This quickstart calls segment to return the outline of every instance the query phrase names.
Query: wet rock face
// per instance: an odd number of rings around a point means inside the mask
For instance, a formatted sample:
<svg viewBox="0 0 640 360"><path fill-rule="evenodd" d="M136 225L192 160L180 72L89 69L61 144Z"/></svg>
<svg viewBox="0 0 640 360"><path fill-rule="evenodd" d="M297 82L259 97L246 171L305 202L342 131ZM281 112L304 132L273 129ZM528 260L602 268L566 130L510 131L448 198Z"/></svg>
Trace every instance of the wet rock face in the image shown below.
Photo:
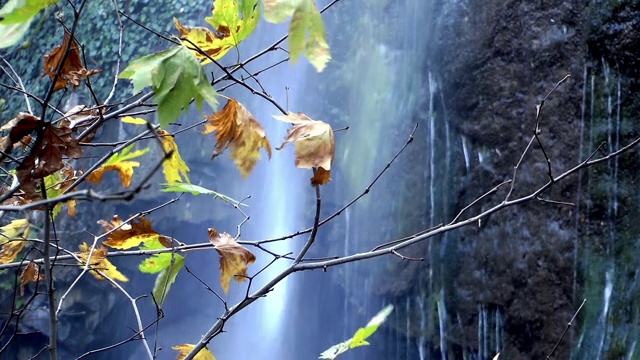
<svg viewBox="0 0 640 360"><path fill-rule="evenodd" d="M592 2L590 9L589 37L588 42L590 52L595 59L604 58L612 67L620 69L625 74L631 77L637 77L640 73L640 3L636 1L609 1L600 0Z"/></svg>
<svg viewBox="0 0 640 360"><path fill-rule="evenodd" d="M621 78L623 96L617 100L629 115L640 108L638 97L640 70L640 3L636 1L442 1L434 33L439 35L430 46L430 53L434 55L428 68L439 78L448 116L456 130L470 140L474 153L468 181L460 191L455 208L460 209L500 182L509 179L535 128L535 107L557 82L568 74L573 75L555 91L544 104L540 124L540 136L555 175L575 165L585 156L582 141L588 142L590 130L597 147L598 128L590 129L582 109L584 79L601 77L605 66L613 69L611 78ZM510 359L544 358L553 347L581 300L580 296L587 286L579 271L591 271L588 264L577 264L575 255L593 234L582 224L590 218L601 202L595 189L584 189L587 174L582 177L583 193L579 194L577 180L573 179L552 189L544 197L565 202L581 202L591 213L576 214L574 208L535 203L494 214L477 229L464 229L446 256L460 260L450 275L443 276L449 318L457 318L459 322L450 324L450 355L460 349L477 349L479 303L504 312L503 355ZM546 162L538 146L534 145L518 172L513 198L527 193L548 181ZM603 99L603 84L598 84L594 93L595 113L586 115L597 119ZM554 357L569 358L573 344L558 348ZM499 192L481 206L486 207L504 198L506 192ZM623 129L621 133L623 143L637 134ZM605 208L601 217L590 220L602 225L607 216ZM597 169L591 173L594 179L607 171ZM481 153L484 161L477 161Z"/></svg>
<svg viewBox="0 0 640 360"><path fill-rule="evenodd" d="M535 127L535 107L560 79L569 74L574 75L556 91L544 105L541 120L541 138L555 174L578 161L580 132L582 73L588 54L586 44L585 25L588 19L588 10L582 1L470 1L449 8L448 21L441 22L440 37L431 52L437 54L433 65L438 69L448 113L454 127L470 139L476 149L483 149L489 156L472 171L470 183L458 201L460 206L468 203L499 182L511 177L513 170ZM452 344L461 348L474 347L478 337L478 304L488 304L505 312L503 353L510 359L542 358L547 355L573 311L573 231L575 218L569 209L533 204L493 215L480 229L465 230L455 250L457 257L463 259L452 278L450 317L458 316L461 321L454 327L460 338ZM533 150L518 173L514 196L522 195L546 182L548 178L541 151ZM556 189L547 195L561 201L574 201L575 186ZM568 358L570 349L566 347L556 352L557 358ZM497 193L491 201L499 201L506 193Z"/></svg>

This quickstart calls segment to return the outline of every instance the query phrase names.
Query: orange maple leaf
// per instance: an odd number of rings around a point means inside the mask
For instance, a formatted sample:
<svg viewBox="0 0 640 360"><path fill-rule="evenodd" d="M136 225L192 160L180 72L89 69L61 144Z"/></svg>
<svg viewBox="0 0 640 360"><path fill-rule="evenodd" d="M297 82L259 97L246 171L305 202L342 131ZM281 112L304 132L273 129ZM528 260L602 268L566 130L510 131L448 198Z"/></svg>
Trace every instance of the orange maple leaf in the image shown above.
<svg viewBox="0 0 640 360"><path fill-rule="evenodd" d="M314 176L311 180L313 186L318 185L324 185L330 181L330 172L335 153L335 140L333 131L330 125L322 121L313 120L303 113L289 113L288 115L282 116L274 116L276 119L293 124L283 142L276 150L280 150L288 143L292 142L296 148L296 152L295 166L301 168L316 168Z"/></svg>
<svg viewBox="0 0 640 360"><path fill-rule="evenodd" d="M242 282L246 280L247 272L247 266L255 261L255 255L246 248L235 241L233 237L227 233L220 234L213 228L208 228L210 242L214 245L217 251L220 255L220 269L221 273L220 280L221 285L225 293L228 293L230 283L232 276L238 282Z"/></svg>
<svg viewBox="0 0 640 360"><path fill-rule="evenodd" d="M108 236L108 240L103 242L104 245L117 249L129 249L138 246L143 242L158 239L163 246L168 247L172 247L172 243L170 239L160 234L153 229L150 220L142 217L134 219L125 224L123 222L118 215L114 215L111 221L99 220L98 223L104 227L107 232L111 231Z"/></svg>
<svg viewBox="0 0 640 360"><path fill-rule="evenodd" d="M202 134L208 134L216 130L216 144L213 157L216 157L229 147L233 149L231 155L244 178L248 176L261 156L259 151L261 147L266 150L269 158L271 157L271 146L261 125L245 107L234 99L229 99L227 103L221 111L217 112L211 116L206 116L209 121L205 126L205 130Z"/></svg>
<svg viewBox="0 0 640 360"><path fill-rule="evenodd" d="M58 77L54 86L54 91L58 91L69 85L74 89L80 84L80 80L101 72L101 69L88 70L83 67L79 50L80 48L75 39L69 44L71 37L69 32L65 30L63 44L53 49L49 54L44 56L44 72L53 81L67 49L69 46L69 51Z"/></svg>
<svg viewBox="0 0 640 360"><path fill-rule="evenodd" d="M124 282L128 282L128 278L125 275L118 271L116 267L107 259L107 255L108 251L106 247L100 246L101 247L96 247L91 255L90 267L92 268L90 271L95 278L101 281L105 280L105 277L100 274L99 271L113 280ZM85 242L79 245L80 251L78 255L81 261L79 265L83 269L88 260L91 248Z"/></svg>
<svg viewBox="0 0 640 360"><path fill-rule="evenodd" d="M24 291L25 287L28 282L36 282L43 281L45 277L44 274L39 274L39 268L35 262L30 261L28 265L25 267L20 276L20 292L21 296L24 296Z"/></svg>

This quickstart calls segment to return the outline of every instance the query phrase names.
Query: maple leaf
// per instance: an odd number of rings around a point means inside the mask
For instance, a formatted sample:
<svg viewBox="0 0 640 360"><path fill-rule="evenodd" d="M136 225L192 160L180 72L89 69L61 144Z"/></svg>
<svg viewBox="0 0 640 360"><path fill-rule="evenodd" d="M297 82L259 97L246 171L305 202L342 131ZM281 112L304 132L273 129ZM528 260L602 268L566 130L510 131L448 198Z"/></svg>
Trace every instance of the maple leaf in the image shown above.
<svg viewBox="0 0 640 360"><path fill-rule="evenodd" d="M6 156L5 154L10 153L15 145L20 143L22 141L31 141L26 139L32 132L37 130L43 125L39 118L28 113L20 112L17 116L5 124L0 129L0 131L8 131L8 135L1 140L0 147L0 161L3 161Z"/></svg>
<svg viewBox="0 0 640 360"><path fill-rule="evenodd" d="M164 184L163 192L178 192L183 193L187 192L193 195L198 195L202 194L213 195L214 199L219 198L223 200L236 206L249 206L223 194L217 192L197 185L183 183L181 182L177 182L173 184Z"/></svg>
<svg viewBox="0 0 640 360"><path fill-rule="evenodd" d="M23 238L28 236L30 225L27 218L23 219L19 219L13 220L8 224L4 226L0 227L0 244L4 244L10 241Z"/></svg>
<svg viewBox="0 0 640 360"><path fill-rule="evenodd" d="M370 320L365 327L359 328L351 339L345 341L335 345L326 350L320 355L319 359L328 359L332 360L336 358L340 355L349 350L360 346L371 345L365 340L375 333L381 324L384 323L393 310L393 305L387 305Z"/></svg>
<svg viewBox="0 0 640 360"><path fill-rule="evenodd" d="M20 276L20 295L24 297L24 291L25 287L28 282L36 282L43 281L45 277L44 274L39 274L39 269L38 265L34 262L30 261L28 265L25 267Z"/></svg>
<svg viewBox="0 0 640 360"><path fill-rule="evenodd" d="M13 262L24 247L27 241L24 240L12 240L5 243L0 250L0 264L5 264Z"/></svg>
<svg viewBox="0 0 640 360"><path fill-rule="evenodd" d="M315 174L311 181L313 186L318 185L324 185L330 181L330 172L335 153L335 142L333 130L330 125L322 121L317 121L310 118L302 113L290 113L285 116L274 116L276 119L287 122L292 123L293 127L289 129L287 135L280 146L275 149L281 150L286 144L292 142L296 149L295 166L301 168L316 168Z"/></svg>
<svg viewBox="0 0 640 360"><path fill-rule="evenodd" d="M182 182L183 178L188 184L190 181L187 174L190 170L189 168L179 154L178 147L174 140L173 136L163 130L159 130L158 134L161 138L164 151L167 153L171 152L171 156L163 162L163 173L168 184L172 184Z"/></svg>
<svg viewBox="0 0 640 360"><path fill-rule="evenodd" d="M212 12L212 16L204 19L216 30L211 30L204 27L192 27L183 25L178 19L174 18L174 23L180 34L181 39L185 39L194 44L213 59L219 59L225 55L231 48L235 47L252 33L258 24L260 16L260 7L256 0L215 0ZM198 51L194 49L193 53L204 64L211 62L209 58Z"/></svg>
<svg viewBox="0 0 640 360"><path fill-rule="evenodd" d="M161 304L165 302L169 290L175 281L178 274L184 266L185 259L184 256L171 252L173 253L165 253L155 254L144 260L138 265L141 272L150 274L159 273L156 279L153 290L153 295L156 301ZM165 247L159 240L155 242L146 242L141 250L150 250L161 249Z"/></svg>
<svg viewBox="0 0 640 360"><path fill-rule="evenodd" d="M210 242L214 245L216 250L220 256L220 272L221 270L220 282L225 294L228 292L232 276L238 283L246 281L247 271L247 266L255 261L255 255L246 248L238 243L227 233L220 234L213 228L208 228Z"/></svg>
<svg viewBox="0 0 640 360"><path fill-rule="evenodd" d="M178 355L177 360L183 360L191 350L195 348L195 344L183 344L177 345L172 347L172 349L179 351ZM201 350L194 356L194 360L216 360L212 352L205 347Z"/></svg>
<svg viewBox="0 0 640 360"><path fill-rule="evenodd" d="M80 48L75 39L71 40L71 36L69 32L65 30L65 34L63 44L53 49L49 54L44 56L44 72L53 81L63 59L70 40L71 42L68 54L60 71L60 74L56 80L53 91L57 91L63 89L67 86L71 86L75 90L80 84L80 80L101 72L102 70L98 69L90 70L85 69L81 62Z"/></svg>
<svg viewBox="0 0 640 360"><path fill-rule="evenodd" d="M135 93L150 85L155 93L154 100L158 105L157 112L161 127L165 128L179 117L182 108L187 109L193 98L199 111L202 109L203 101L207 102L213 108L217 107L216 92L210 84L199 60L183 45L178 46L155 54L142 57L134 61L120 74L119 78L132 79Z"/></svg>
<svg viewBox="0 0 640 360"><path fill-rule="evenodd" d="M327 64L331 59L328 45L326 41L325 27L320 13L315 4L315 0L264 0L265 12L265 18L268 22L279 23L284 22L289 16L293 16L290 23L289 30L289 51L292 62L296 62L300 54L304 55L319 72L323 71Z"/></svg>
<svg viewBox="0 0 640 360"><path fill-rule="evenodd" d="M234 99L229 99L227 103L222 110L210 116L205 116L210 122L205 124L205 129L203 134L208 134L216 130L216 144L213 157L216 157L229 147L233 149L231 155L244 178L248 176L261 156L259 151L261 147L266 150L269 158L271 157L271 146L261 125L245 107Z"/></svg>
<svg viewBox="0 0 640 360"><path fill-rule="evenodd" d="M120 152L113 155L103 164L92 172L87 178L87 180L93 183L97 183L101 182L105 172L112 171L117 171L122 184L125 188L129 187L134 173L134 167L139 167L140 163L136 161L128 161L131 159L139 157L143 155L149 151L148 147L142 150L131 151L135 144L131 144Z"/></svg>
<svg viewBox="0 0 640 360"><path fill-rule="evenodd" d="M110 232L108 236L108 240L103 242L104 245L117 249L129 249L138 246L142 243L152 242L157 240L167 247L172 247L171 240L160 234L153 229L150 220L142 217L136 218L124 224L118 215L114 215L110 221L99 220L98 224L102 225L107 232Z"/></svg>
<svg viewBox="0 0 640 360"><path fill-rule="evenodd" d="M95 248L91 254L90 271L95 278L101 281L105 280L105 277L101 275L98 271L102 272L106 276L116 281L124 282L128 282L128 278L120 272L117 269L107 258L108 249L102 246L101 246ZM87 263L91 249L91 247L85 243L79 245L80 252L78 256L81 260L79 267L84 268Z"/></svg>
<svg viewBox="0 0 640 360"><path fill-rule="evenodd" d="M1 23L6 25L22 23L28 21L36 15L43 9L58 2L60 0L31 0L13 1L9 0L5 6L8 7L12 3L12 8L9 12L3 8L0 12L2 18Z"/></svg>
<svg viewBox="0 0 640 360"><path fill-rule="evenodd" d="M17 168L16 173L23 191L29 194L36 194L35 187L36 180L40 179L52 174L60 169L64 168L63 156L70 158L77 158L81 156L83 152L77 139L71 137L72 130L69 127L47 124L43 134L43 138L38 148L32 148L29 154Z"/></svg>
<svg viewBox="0 0 640 360"><path fill-rule="evenodd" d="M3 48L15 45L27 31L32 20L41 10L59 1L59 0L11 0L4 2L4 6L0 10L0 34L3 34L0 38L0 48Z"/></svg>

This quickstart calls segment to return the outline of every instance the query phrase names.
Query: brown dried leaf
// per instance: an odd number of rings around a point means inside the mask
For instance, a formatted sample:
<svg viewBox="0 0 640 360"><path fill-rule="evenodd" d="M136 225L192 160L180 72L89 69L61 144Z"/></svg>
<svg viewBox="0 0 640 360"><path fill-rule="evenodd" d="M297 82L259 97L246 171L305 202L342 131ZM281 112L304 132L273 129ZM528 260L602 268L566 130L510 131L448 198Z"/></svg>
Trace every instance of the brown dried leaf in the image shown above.
<svg viewBox="0 0 640 360"><path fill-rule="evenodd" d="M209 121L205 126L204 134L208 134L216 130L216 144L213 157L216 157L229 147L233 149L231 155L244 178L248 176L261 156L259 151L261 147L266 150L269 158L271 157L271 146L261 125L245 107L234 99L229 99L224 108L211 116L206 116Z"/></svg>
<svg viewBox="0 0 640 360"><path fill-rule="evenodd" d="M101 281L106 280L98 271L102 272L103 274L116 281L127 282L128 278L124 274L120 273L114 265L107 260L107 255L108 251L106 247L100 246L101 247L96 247L91 255L90 266L93 270L89 270L95 278ZM91 248L85 242L79 245L80 251L77 256L81 259L79 266L83 269L88 261Z"/></svg>
<svg viewBox="0 0 640 360"><path fill-rule="evenodd" d="M76 130L76 128L90 125L97 120L98 111L94 109L91 109L85 105L76 105L64 114L62 118L59 123L59 125L67 127L73 130Z"/></svg>
<svg viewBox="0 0 640 360"><path fill-rule="evenodd" d="M310 118L302 113L290 113L285 116L274 116L276 119L287 122L292 123L293 127L288 130L288 134L281 145L275 149L280 150L288 143L292 142L296 149L296 154L295 165L300 168L317 168L315 175L311 180L313 185L324 185L330 181L330 172L335 153L335 140L333 131L330 125L322 121L317 121Z"/></svg>
<svg viewBox="0 0 640 360"><path fill-rule="evenodd" d="M65 167L63 160L63 156L70 158L77 158L81 156L83 152L77 139L71 137L72 130L66 126L47 125L43 135L43 139L40 143L39 148L32 148L29 154L17 168L17 176L24 192L28 194L35 193L36 180L46 177Z"/></svg>
<svg viewBox="0 0 640 360"><path fill-rule="evenodd" d="M80 48L76 41L72 40L71 46L69 48L69 52L67 56L54 86L54 91L58 91L69 85L74 89L80 84L80 80L101 72L101 69L89 70L85 69L82 64L80 52ZM49 54L44 56L44 73L49 76L52 82L61 63L70 40L70 33L65 30L63 44L53 49Z"/></svg>
<svg viewBox="0 0 640 360"><path fill-rule="evenodd" d="M123 222L118 215L114 215L111 221L99 220L98 223L104 227L107 232L112 231L108 236L108 240L102 243L105 245L117 249L129 249L138 246L143 242L159 239L160 243L166 247L172 247L171 240L160 234L153 229L150 220L141 217L132 220L128 223L123 225ZM118 230L112 230L119 226Z"/></svg>
<svg viewBox="0 0 640 360"><path fill-rule="evenodd" d="M221 256L220 261L220 269L221 273L220 282L225 293L228 293L230 283L232 277L239 283L246 280L247 272L247 266L255 261L255 255L246 248L235 241L233 237L227 233L219 234L214 228L209 228L209 237L210 241L215 247L217 251Z"/></svg>
<svg viewBox="0 0 640 360"><path fill-rule="evenodd" d="M20 295L24 297L24 291L25 287L28 282L33 282L38 283L39 281L43 281L45 277L44 274L39 274L39 267L35 262L31 261L23 270L20 276Z"/></svg>
<svg viewBox="0 0 640 360"><path fill-rule="evenodd" d="M7 136L3 138L2 142L0 145L0 151L3 153L8 153L12 151L14 146L22 141L30 141L26 137L41 127L42 123L39 118L28 113L20 112L17 117L0 127L0 131L8 130L9 132ZM0 153L0 161L4 160L4 155Z"/></svg>

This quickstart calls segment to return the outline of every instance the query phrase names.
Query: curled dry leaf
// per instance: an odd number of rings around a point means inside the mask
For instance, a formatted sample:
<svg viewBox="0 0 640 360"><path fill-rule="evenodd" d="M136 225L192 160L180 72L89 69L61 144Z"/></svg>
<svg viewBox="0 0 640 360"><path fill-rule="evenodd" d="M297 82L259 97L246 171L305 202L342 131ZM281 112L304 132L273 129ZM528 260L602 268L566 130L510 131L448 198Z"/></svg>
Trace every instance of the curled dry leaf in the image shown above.
<svg viewBox="0 0 640 360"><path fill-rule="evenodd" d="M71 136L72 131L69 127L47 124L42 136L43 136L38 148L32 148L29 154L17 168L16 174L21 185L23 191L28 194L36 194L35 190L36 180L46 177L65 167L63 160L63 156L70 158L77 158L81 156L83 152L79 144L78 140Z"/></svg>
<svg viewBox="0 0 640 360"><path fill-rule="evenodd" d="M155 231L152 227L150 220L142 217L134 219L124 225L123 221L115 214L110 221L99 220L98 224L102 225L107 232L110 232L108 236L108 240L103 242L104 245L117 249L128 249L139 246L142 243L157 240L166 247L172 247L171 240Z"/></svg>
<svg viewBox="0 0 640 360"><path fill-rule="evenodd" d="M208 229L210 241L215 247L220 256L220 269L221 273L220 282L225 293L228 293L230 283L232 276L238 282L242 282L246 280L247 272L247 266L255 261L255 255L246 248L236 242L232 236L227 233L219 234L213 227Z"/></svg>
<svg viewBox="0 0 640 360"><path fill-rule="evenodd" d="M95 109L91 109L85 105L76 105L64 114L62 118L59 123L60 125L65 126L75 131L78 127L88 126L97 120L98 111Z"/></svg>
<svg viewBox="0 0 640 360"><path fill-rule="evenodd" d="M210 123L205 123L205 130L203 134L208 134L216 131L216 144L213 157L215 157L222 153L226 148L231 147L232 149L231 157L235 159L236 164L244 178L248 176L261 156L259 151L261 147L266 150L269 158L271 157L271 146L261 125L245 107L234 99L229 99L227 103L223 109L210 116L206 116Z"/></svg>
<svg viewBox="0 0 640 360"><path fill-rule="evenodd" d="M335 140L333 131L330 125L322 121L314 120L302 113L290 113L285 116L274 116L276 119L293 124L283 142L276 150L280 150L288 143L292 142L296 149L296 153L295 166L301 168L316 168L315 176L311 179L312 185L324 185L330 181L330 172L335 153Z"/></svg>
<svg viewBox="0 0 640 360"><path fill-rule="evenodd" d="M34 282L36 283L44 280L44 274L40 274L38 265L34 261L30 261L28 265L25 267L20 276L20 295L24 297L24 291L25 287L28 282Z"/></svg>
<svg viewBox="0 0 640 360"><path fill-rule="evenodd" d="M30 142L30 134L38 129L43 125L39 118L28 113L20 112L17 116L5 124L0 129L0 131L8 131L7 137L2 138L0 145L0 161L3 161L6 153L10 153L15 145L17 144Z"/></svg>
<svg viewBox="0 0 640 360"><path fill-rule="evenodd" d="M183 344L177 345L172 347L172 349L179 351L178 355L177 360L183 360L187 355L195 346L194 344ZM194 360L216 360L212 352L205 347L201 350L194 356Z"/></svg>
<svg viewBox="0 0 640 360"><path fill-rule="evenodd" d="M53 80L57 71L60 66L65 54L67 47L69 47L69 52L63 64L55 84L53 91L57 91L62 89L69 85L74 89L80 84L80 80L101 72L102 70L98 69L90 70L85 69L82 64L79 44L74 40L72 40L69 32L65 31L63 44L53 49L49 54L44 56L44 72ZM69 46L70 39L72 42Z"/></svg>
<svg viewBox="0 0 640 360"><path fill-rule="evenodd" d="M127 282L128 278L123 274L117 270L115 266L107 260L107 255L108 251L106 247L100 246L101 247L96 247L91 255L90 266L91 270L90 271L95 278L101 281L105 280L105 277L101 275L98 271L102 272L106 276L116 281ZM89 255L91 251L91 247L85 243L79 245L80 251L78 256L81 260L79 267L84 268L88 261Z"/></svg>

